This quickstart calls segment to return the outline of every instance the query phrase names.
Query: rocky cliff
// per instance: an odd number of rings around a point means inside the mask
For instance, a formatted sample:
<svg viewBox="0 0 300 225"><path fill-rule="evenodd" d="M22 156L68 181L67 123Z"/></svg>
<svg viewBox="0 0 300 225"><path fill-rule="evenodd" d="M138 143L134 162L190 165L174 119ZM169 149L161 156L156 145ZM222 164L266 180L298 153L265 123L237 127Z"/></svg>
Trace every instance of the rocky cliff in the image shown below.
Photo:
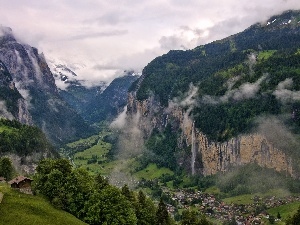
<svg viewBox="0 0 300 225"><path fill-rule="evenodd" d="M153 128L157 128L161 130L170 122L174 132L180 132L178 140L178 147L181 149L186 148L190 149L190 154L187 155L185 159L178 159L178 164L185 163L191 174L201 174L205 176L227 171L233 167L252 163L256 163L262 167L271 168L289 175L293 177L298 177L297 173L294 168L292 158L283 151L277 148L262 135L257 133L248 134L239 136L222 143L209 140L206 135L199 130L194 126L194 122L189 116L189 110L184 110L183 107L176 105L166 108L160 107L158 103L151 97L143 101L138 101L135 97L135 92L130 92L128 100L128 114L135 114L137 113L141 115L139 125L141 130L143 130L145 138L149 137Z"/></svg>
<svg viewBox="0 0 300 225"><path fill-rule="evenodd" d="M37 49L26 44L21 43L15 38L11 29L6 27L0 26L0 60L8 71L11 76L11 88L14 88L19 94L17 101L12 104L14 118L23 123L36 125L46 133L48 138L55 144L60 144L77 138L84 135L88 135L91 130L81 117L59 96L58 90L55 84L55 79L48 66L43 53L39 53Z"/></svg>

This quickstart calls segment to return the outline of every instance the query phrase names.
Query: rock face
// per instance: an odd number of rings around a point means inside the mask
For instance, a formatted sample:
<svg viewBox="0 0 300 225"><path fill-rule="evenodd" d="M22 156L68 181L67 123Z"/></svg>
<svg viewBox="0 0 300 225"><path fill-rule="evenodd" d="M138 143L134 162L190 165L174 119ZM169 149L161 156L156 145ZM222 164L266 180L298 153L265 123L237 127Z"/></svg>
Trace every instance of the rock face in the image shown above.
<svg viewBox="0 0 300 225"><path fill-rule="evenodd" d="M37 49L25 44L18 42L15 38L10 28L0 26L0 60L8 71L11 76L11 82L10 86L13 90L15 88L19 94L16 101L10 106L19 108L11 110L15 119L23 123L35 125L42 129L53 143L58 144L66 142L90 133L91 129L77 113L59 96L58 90L55 84L55 80L47 64L43 53L39 54Z"/></svg>
<svg viewBox="0 0 300 225"><path fill-rule="evenodd" d="M263 136L258 134L241 135L223 143L210 141L203 133L193 126L193 122L188 116L189 112L183 110L180 106L176 106L165 108L160 107L155 101L153 97L143 101L136 100L134 92L129 93L128 104L128 113L133 114L139 112L141 116L139 124L140 128L144 131L145 137L149 137L153 128L163 129L167 123L171 123L174 131L181 131L178 141L178 147L182 149L185 147L191 147L191 154L187 156L190 163L187 163L191 173L200 174L205 176L227 171L234 166L243 165L250 163L256 163L263 167L275 169L276 171L283 172L294 177L299 177L293 168L293 161L286 153L278 149ZM182 163L183 159L178 159L178 163Z"/></svg>

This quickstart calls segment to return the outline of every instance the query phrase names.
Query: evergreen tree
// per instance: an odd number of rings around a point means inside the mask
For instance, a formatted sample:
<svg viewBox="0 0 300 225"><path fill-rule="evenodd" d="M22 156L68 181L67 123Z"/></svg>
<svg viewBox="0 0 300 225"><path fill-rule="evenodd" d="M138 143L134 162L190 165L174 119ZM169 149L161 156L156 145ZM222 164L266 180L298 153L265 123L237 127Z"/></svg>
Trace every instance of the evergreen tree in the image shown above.
<svg viewBox="0 0 300 225"><path fill-rule="evenodd" d="M13 179L12 178L14 170L12 163L10 159L5 157L6 158L0 158L0 176L2 176L7 180Z"/></svg>
<svg viewBox="0 0 300 225"><path fill-rule="evenodd" d="M160 200L156 214L156 225L170 225L174 223L174 222L171 218L167 210L166 204L164 203L162 199L160 199Z"/></svg>
<svg viewBox="0 0 300 225"><path fill-rule="evenodd" d="M147 198L143 192L141 191L138 192L138 197L136 209L136 214L138 222L137 224L140 225L151 225L155 224L156 214L156 208L154 204L151 199Z"/></svg>

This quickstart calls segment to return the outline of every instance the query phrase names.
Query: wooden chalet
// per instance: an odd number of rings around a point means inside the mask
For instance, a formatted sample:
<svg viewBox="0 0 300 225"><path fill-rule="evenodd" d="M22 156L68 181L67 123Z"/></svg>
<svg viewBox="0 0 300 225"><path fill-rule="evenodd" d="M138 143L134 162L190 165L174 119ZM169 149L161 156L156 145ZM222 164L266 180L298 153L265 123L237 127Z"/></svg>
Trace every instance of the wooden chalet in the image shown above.
<svg viewBox="0 0 300 225"><path fill-rule="evenodd" d="M3 177L0 177L0 183L5 183L6 181L7 180Z"/></svg>
<svg viewBox="0 0 300 225"><path fill-rule="evenodd" d="M31 189L31 183L33 180L29 178L23 176L19 176L17 177L12 180L8 182L11 186L11 188L22 189Z"/></svg>

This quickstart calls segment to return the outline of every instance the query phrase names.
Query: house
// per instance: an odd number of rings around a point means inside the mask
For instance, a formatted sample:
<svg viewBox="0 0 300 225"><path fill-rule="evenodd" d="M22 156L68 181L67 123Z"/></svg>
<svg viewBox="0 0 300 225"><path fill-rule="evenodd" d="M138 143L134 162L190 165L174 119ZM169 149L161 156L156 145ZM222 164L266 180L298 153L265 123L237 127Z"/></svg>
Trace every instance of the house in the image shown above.
<svg viewBox="0 0 300 225"><path fill-rule="evenodd" d="M31 183L33 180L29 178L23 176L19 176L17 177L12 180L8 182L11 186L11 188L24 189L31 189Z"/></svg>
<svg viewBox="0 0 300 225"><path fill-rule="evenodd" d="M6 181L7 180L3 177L0 177L0 183L5 183Z"/></svg>

